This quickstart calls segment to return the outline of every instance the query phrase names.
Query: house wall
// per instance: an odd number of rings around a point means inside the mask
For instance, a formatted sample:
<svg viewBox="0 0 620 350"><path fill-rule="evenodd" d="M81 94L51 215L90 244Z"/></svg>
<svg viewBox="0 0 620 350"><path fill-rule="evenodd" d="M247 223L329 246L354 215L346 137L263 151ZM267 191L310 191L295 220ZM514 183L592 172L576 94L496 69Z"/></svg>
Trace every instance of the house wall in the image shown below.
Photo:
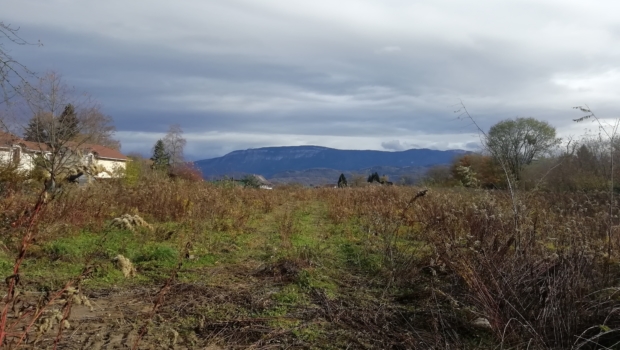
<svg viewBox="0 0 620 350"><path fill-rule="evenodd" d="M124 171L126 168L126 162L121 160L101 159L97 159L96 161L98 165L102 165L108 173L102 172L96 177L105 178L109 178L116 174L116 172L120 171Z"/></svg>
<svg viewBox="0 0 620 350"><path fill-rule="evenodd" d="M19 148L11 148L13 149L2 148L0 151L0 164L5 165L13 162L14 152L20 152L19 166L18 169L24 171L31 171L34 167L34 160L35 154L28 152L23 152L23 150Z"/></svg>
<svg viewBox="0 0 620 350"><path fill-rule="evenodd" d="M120 160L104 159L96 157L92 159L99 165L102 165L106 172L99 173L97 177L104 178L110 178L117 174L120 170L124 171L126 168L126 161ZM20 150L20 155L19 170L26 171L32 171L35 167L35 163L34 161L37 154L32 152L24 152ZM0 148L0 165L8 164L13 161L13 153L16 149ZM84 156L84 159L78 160L80 162L88 163L88 158Z"/></svg>
<svg viewBox="0 0 620 350"><path fill-rule="evenodd" d="M21 152L20 159L19 170L28 171L32 171L35 167L35 163L34 158L35 160L36 154L35 153L25 152Z"/></svg>
<svg viewBox="0 0 620 350"><path fill-rule="evenodd" d="M0 164L2 165L6 164L12 160L12 156L11 155L10 150L9 150L2 148L0 150Z"/></svg>

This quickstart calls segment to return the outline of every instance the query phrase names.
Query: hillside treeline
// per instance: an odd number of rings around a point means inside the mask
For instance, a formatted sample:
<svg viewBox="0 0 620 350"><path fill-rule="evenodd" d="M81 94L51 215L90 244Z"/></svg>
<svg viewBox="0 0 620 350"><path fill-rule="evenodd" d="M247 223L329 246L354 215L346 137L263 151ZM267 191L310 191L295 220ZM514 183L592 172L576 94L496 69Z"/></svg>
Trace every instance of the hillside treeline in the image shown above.
<svg viewBox="0 0 620 350"><path fill-rule="evenodd" d="M620 189L620 176L618 164L620 164L620 141L612 137L608 139L605 135L585 136L580 141L556 139L554 127L547 139L553 140L532 154L526 155L524 149L529 145L536 145L540 141L518 127L499 135L493 133L495 126L489 132L483 144L483 151L465 154L455 158L451 164L436 166L428 170L423 180L424 185L444 187L460 187L490 189L507 189L509 180L512 185L525 190L570 191L586 191ZM508 123L515 121L505 121L497 124ZM505 143L498 145L497 139Z"/></svg>

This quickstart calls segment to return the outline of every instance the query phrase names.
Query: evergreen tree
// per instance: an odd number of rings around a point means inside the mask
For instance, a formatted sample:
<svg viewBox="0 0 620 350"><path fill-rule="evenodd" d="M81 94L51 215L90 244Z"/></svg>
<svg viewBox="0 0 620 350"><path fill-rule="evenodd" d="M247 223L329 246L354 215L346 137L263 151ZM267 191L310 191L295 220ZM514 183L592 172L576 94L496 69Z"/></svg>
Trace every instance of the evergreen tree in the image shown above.
<svg viewBox="0 0 620 350"><path fill-rule="evenodd" d="M70 140L79 134L79 121L77 117L74 106L72 104L68 104L65 108L63 112L56 121L56 125L57 131L56 133L57 137L63 140Z"/></svg>
<svg viewBox="0 0 620 350"><path fill-rule="evenodd" d="M370 183L374 182L378 182L381 183L381 180L377 172L374 172L369 176L367 181Z"/></svg>
<svg viewBox="0 0 620 350"><path fill-rule="evenodd" d="M67 104L60 116L55 117L50 114L43 115L39 114L35 115L29 122L25 130L24 137L26 141L38 142L50 144L50 142L59 143L63 143L74 138L79 135L79 120L73 104Z"/></svg>
<svg viewBox="0 0 620 350"><path fill-rule="evenodd" d="M24 140L34 142L41 142L45 143L49 141L50 136L49 131L45 124L43 116L35 115L29 122L25 129L24 136Z"/></svg>
<svg viewBox="0 0 620 350"><path fill-rule="evenodd" d="M159 139L155 144L153 150L153 155L151 159L153 161L152 168L155 170L168 170L170 163L170 157L166 151L165 146L163 140Z"/></svg>
<svg viewBox="0 0 620 350"><path fill-rule="evenodd" d="M346 178L344 175L345 174L341 174L338 180L338 186L339 188L343 188L348 186Z"/></svg>

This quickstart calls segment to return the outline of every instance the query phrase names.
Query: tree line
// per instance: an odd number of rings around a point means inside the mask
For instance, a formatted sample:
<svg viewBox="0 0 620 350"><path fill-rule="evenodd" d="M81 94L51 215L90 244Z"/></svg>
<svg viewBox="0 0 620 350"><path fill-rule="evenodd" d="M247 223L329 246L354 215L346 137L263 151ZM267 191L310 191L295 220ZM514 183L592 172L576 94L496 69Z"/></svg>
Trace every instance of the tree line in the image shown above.
<svg viewBox="0 0 620 350"><path fill-rule="evenodd" d="M153 147L151 161L151 168L158 171L162 171L172 173L187 165L184 155L184 149L186 144L186 140L183 136L183 131L180 125L174 124L170 126L168 131L164 138L157 140Z"/></svg>
<svg viewBox="0 0 620 350"><path fill-rule="evenodd" d="M502 121L492 126L483 138L482 151L465 154L454 159L453 164L431 167L422 181L427 185L452 187L457 186L473 188L504 189L511 183L522 189L539 189L561 191L590 190L609 190L611 182L619 184L620 174L614 170L613 165L620 163L620 158L617 152L620 148L620 140L613 137L607 137L602 131L597 135L585 135L579 140L570 139L564 141L556 136L556 128L546 122L530 118L518 118ZM614 184L615 190L620 190L620 186Z"/></svg>
<svg viewBox="0 0 620 350"><path fill-rule="evenodd" d="M168 177L174 179L182 179L192 181L203 181L202 172L191 162L186 160L184 156L184 149L187 142L183 135L183 131L180 125L174 124L169 126L168 131L164 137L156 141L152 148L151 158L145 158L140 154L134 153L127 156L132 160L126 165L125 177L125 181L132 184L138 183L142 177L154 175Z"/></svg>

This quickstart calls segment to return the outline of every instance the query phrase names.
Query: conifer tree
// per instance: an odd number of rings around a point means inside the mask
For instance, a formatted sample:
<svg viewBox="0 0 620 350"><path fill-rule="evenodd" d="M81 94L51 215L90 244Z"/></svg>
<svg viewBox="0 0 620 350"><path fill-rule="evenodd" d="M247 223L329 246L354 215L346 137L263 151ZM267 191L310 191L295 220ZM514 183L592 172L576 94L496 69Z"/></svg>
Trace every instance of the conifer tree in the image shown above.
<svg viewBox="0 0 620 350"><path fill-rule="evenodd" d="M374 182L378 182L381 183L381 180L377 172L374 172L369 176L367 181L370 183Z"/></svg>
<svg viewBox="0 0 620 350"><path fill-rule="evenodd" d="M343 188L348 186L346 178L344 175L345 174L341 174L338 180L338 186L339 188Z"/></svg>
<svg viewBox="0 0 620 350"><path fill-rule="evenodd" d="M57 124L57 137L58 137L64 140L71 140L80 133L79 125L79 121L74 106L71 104L67 104L64 109L62 113L58 118L56 122Z"/></svg>
<svg viewBox="0 0 620 350"><path fill-rule="evenodd" d="M155 143L153 150L153 155L151 159L153 161L152 168L155 170L168 170L170 163L170 156L166 151L164 142L160 139Z"/></svg>
<svg viewBox="0 0 620 350"><path fill-rule="evenodd" d="M58 143L63 143L74 139L80 132L79 120L73 104L67 104L60 116L56 117L50 114L38 114L32 117L25 129L24 138L27 141L46 143L47 144L51 142Z"/></svg>
<svg viewBox="0 0 620 350"><path fill-rule="evenodd" d="M49 132L45 126L44 118L40 115L36 115L31 118L27 125L25 129L24 136L24 140L34 142L44 142L42 143L48 142L49 138Z"/></svg>

